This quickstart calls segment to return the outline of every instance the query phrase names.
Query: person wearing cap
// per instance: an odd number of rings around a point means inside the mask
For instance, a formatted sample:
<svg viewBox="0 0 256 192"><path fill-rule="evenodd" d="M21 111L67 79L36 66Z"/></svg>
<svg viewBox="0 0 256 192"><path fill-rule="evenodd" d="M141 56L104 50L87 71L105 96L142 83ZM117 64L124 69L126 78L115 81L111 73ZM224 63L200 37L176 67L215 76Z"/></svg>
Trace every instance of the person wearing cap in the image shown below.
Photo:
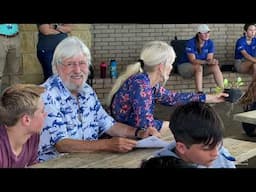
<svg viewBox="0 0 256 192"><path fill-rule="evenodd" d="M214 42L209 38L210 34L210 30L207 24L200 24L197 29L197 33L193 38L189 39L186 45L185 50L177 67L180 75L185 78L190 78L193 76L195 76L196 91L200 93L203 92L203 76L213 74L215 81L219 87L224 87L223 82L223 77L222 73L220 69L219 62L214 56L215 50Z"/></svg>
<svg viewBox="0 0 256 192"><path fill-rule="evenodd" d="M236 42L235 49L235 62L234 66L237 72L242 73L252 74L253 79L256 79L256 40L255 36L256 32L256 25L253 23L248 23L243 26L244 32L243 36L239 38Z"/></svg>
<svg viewBox="0 0 256 192"><path fill-rule="evenodd" d="M0 90L3 90L2 83L2 79L4 75L5 67L8 67L8 73L10 73L10 85L20 82L18 75L20 67L21 62L20 57L21 59L20 46L19 25L17 24L0 24Z"/></svg>

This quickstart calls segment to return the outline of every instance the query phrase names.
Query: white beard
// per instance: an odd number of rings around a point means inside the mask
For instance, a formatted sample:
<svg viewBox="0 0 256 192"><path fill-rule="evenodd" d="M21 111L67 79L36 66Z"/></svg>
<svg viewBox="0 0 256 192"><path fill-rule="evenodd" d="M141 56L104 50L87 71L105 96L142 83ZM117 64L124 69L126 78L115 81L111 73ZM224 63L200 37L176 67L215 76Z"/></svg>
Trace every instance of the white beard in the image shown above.
<svg viewBox="0 0 256 192"><path fill-rule="evenodd" d="M84 78L84 82L80 85L78 85L68 82L63 82L64 84L67 88L68 89L72 92L72 91L81 92L79 91L83 90L84 87L86 83L88 76L88 74L83 74Z"/></svg>
<svg viewBox="0 0 256 192"><path fill-rule="evenodd" d="M80 92L83 88L85 86L85 82L80 85L77 85L70 83L67 84L66 82L65 85L69 91L70 89L71 93L73 91Z"/></svg>

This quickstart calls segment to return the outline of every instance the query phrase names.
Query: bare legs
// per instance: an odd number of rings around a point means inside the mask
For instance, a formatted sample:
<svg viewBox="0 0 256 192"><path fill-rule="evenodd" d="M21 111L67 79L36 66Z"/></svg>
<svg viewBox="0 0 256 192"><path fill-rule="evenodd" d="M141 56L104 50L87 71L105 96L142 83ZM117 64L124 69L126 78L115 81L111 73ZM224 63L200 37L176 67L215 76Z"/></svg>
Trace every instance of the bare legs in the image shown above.
<svg viewBox="0 0 256 192"><path fill-rule="evenodd" d="M224 87L223 81L223 77L222 73L218 64L210 64L204 69L202 65L197 65L193 66L194 70L195 77L195 81L196 91L198 92L202 92L203 90L203 86L202 88L203 82L203 74L213 74L215 81L218 86L222 88ZM205 73L203 70L206 70Z"/></svg>

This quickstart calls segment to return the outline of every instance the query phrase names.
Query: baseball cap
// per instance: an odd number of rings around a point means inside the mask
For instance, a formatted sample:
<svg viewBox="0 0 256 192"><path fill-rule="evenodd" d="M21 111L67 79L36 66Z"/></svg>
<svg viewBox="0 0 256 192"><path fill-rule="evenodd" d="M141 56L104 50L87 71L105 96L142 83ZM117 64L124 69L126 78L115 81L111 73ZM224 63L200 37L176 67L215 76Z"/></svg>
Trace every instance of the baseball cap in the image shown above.
<svg viewBox="0 0 256 192"><path fill-rule="evenodd" d="M208 25L204 24L200 24L197 29L197 32L204 33L206 33L211 30L209 29Z"/></svg>

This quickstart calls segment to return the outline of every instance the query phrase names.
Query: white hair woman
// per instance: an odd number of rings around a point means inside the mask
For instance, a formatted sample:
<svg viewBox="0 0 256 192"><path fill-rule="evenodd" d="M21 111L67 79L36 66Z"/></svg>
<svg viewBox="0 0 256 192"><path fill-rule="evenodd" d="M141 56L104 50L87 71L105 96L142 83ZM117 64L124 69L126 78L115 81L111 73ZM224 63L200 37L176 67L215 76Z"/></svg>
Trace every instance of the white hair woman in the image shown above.
<svg viewBox="0 0 256 192"><path fill-rule="evenodd" d="M162 130L169 129L169 122L155 119L153 115L156 103L168 106L183 104L193 101L207 102L216 103L224 101L224 97L229 96L223 92L217 95L212 95L189 93L177 93L164 88L164 86L170 75L172 69L172 65L175 59L176 55L172 47L164 41L152 41L145 44L141 52L139 61L134 64L129 65L124 73L118 78L109 94L107 101L107 105L109 106L111 114L117 121L130 125L138 129L142 128L155 127L158 131Z"/></svg>

